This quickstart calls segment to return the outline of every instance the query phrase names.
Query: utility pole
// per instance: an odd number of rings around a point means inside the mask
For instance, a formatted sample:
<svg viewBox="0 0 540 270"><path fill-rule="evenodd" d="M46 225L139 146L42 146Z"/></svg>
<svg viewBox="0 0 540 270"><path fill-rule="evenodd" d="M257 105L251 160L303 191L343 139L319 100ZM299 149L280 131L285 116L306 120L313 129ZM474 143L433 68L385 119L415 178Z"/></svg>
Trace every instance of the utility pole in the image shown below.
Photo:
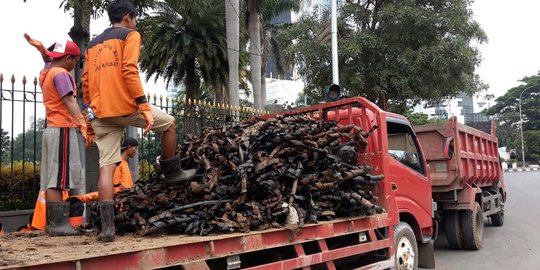
<svg viewBox="0 0 540 270"><path fill-rule="evenodd" d="M338 85L339 85L338 59L338 54L337 31L337 0L332 0L331 5L331 29L332 51L332 78L333 84Z"/></svg>

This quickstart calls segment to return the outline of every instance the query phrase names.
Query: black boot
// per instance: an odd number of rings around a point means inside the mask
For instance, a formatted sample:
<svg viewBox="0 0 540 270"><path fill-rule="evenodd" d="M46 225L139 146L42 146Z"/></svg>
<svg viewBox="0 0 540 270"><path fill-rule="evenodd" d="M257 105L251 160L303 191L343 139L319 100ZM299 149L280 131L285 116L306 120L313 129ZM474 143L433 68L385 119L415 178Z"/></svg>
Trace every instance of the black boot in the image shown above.
<svg viewBox="0 0 540 270"><path fill-rule="evenodd" d="M178 152L177 155L169 159L159 161L160 166L166 182L172 184L182 183L188 181L196 175L196 169L183 170L181 166L180 159L180 155Z"/></svg>
<svg viewBox="0 0 540 270"><path fill-rule="evenodd" d="M114 200L108 200L100 202L100 214L102 230L99 236L98 234L97 241L110 242L114 241L115 232L114 215L114 207L115 205Z"/></svg>
<svg viewBox="0 0 540 270"><path fill-rule="evenodd" d="M46 233L51 236L62 236L77 235L80 233L70 225L69 220L70 202L46 202Z"/></svg>

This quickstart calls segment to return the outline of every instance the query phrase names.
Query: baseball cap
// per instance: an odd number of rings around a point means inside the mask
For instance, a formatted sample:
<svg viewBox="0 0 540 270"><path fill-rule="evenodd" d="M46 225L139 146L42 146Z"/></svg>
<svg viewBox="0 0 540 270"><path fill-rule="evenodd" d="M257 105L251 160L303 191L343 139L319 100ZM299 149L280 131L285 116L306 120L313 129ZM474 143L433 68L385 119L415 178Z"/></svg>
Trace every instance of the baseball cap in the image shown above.
<svg viewBox="0 0 540 270"><path fill-rule="evenodd" d="M124 141L123 141L121 146L121 150L124 150L128 148L129 147L134 146L138 146L138 141L135 139L131 137L126 137Z"/></svg>
<svg viewBox="0 0 540 270"><path fill-rule="evenodd" d="M48 53L47 55L54 58L58 58L62 57L66 55L72 55L79 56L81 53L79 48L75 42L68 40L65 41L61 42L56 42L53 50Z"/></svg>

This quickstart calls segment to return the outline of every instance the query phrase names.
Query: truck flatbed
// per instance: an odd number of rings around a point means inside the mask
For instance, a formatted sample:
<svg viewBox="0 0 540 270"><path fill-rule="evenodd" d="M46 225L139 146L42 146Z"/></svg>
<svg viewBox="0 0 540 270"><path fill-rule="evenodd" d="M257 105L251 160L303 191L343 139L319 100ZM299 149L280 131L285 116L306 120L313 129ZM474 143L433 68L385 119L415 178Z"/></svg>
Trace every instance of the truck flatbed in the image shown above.
<svg viewBox="0 0 540 270"><path fill-rule="evenodd" d="M180 265L187 269L213 269L208 266L209 260L264 250L264 254L272 254L272 248L282 248L288 246L295 254L289 258L268 262L262 267L254 265L242 265L242 269L292 269L310 265L314 262L332 264L334 260L350 256L371 250L386 250L394 244L388 232L390 232L388 215L384 213L366 217L342 219L306 225L299 230L285 228L271 229L260 231L202 236L171 235L150 237L137 237L133 235L117 236L115 242L103 243L95 240L95 234L77 236L55 237L32 233L14 233L3 236L0 243L0 269L22 268L27 269L148 269ZM337 244L339 238L357 239L344 246ZM391 265L392 261L388 259L381 263ZM231 265L238 258L232 258Z"/></svg>

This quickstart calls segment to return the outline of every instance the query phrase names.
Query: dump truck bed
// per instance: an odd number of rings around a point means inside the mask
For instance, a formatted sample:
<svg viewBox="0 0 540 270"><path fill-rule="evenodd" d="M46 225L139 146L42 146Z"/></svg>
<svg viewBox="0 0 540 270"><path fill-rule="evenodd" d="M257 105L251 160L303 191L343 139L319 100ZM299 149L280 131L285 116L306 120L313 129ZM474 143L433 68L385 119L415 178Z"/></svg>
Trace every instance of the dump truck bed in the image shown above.
<svg viewBox="0 0 540 270"><path fill-rule="evenodd" d="M495 135L495 126L492 122L491 134L486 133L466 125L457 122L457 119L454 117L445 123L433 125L424 125L415 127L416 132L429 164L429 171L432 183L433 192L442 192L462 189L465 185L483 187L495 185L503 179L498 152L498 139ZM444 155L445 141L450 138L453 138L454 155L450 159Z"/></svg>
<svg viewBox="0 0 540 270"><path fill-rule="evenodd" d="M272 254L272 249L290 246L298 255L277 261L273 264L265 265L266 269L289 269L302 267L307 262L317 261L321 263L377 249L386 250L394 243L387 234L382 236L381 231L388 231L388 215L384 213L366 217L361 217L322 222L318 224L310 224L301 229L283 228L252 232L201 236L172 235L151 237L137 237L132 235L118 236L113 243L103 243L95 240L95 235L70 236L53 238L42 234L14 233L0 237L0 269L22 268L27 269L150 269L177 265L181 265L187 269L208 269L209 260L217 258L264 250L264 254ZM332 240L352 234L357 241L343 246L335 246ZM307 246L319 245L320 252L310 254ZM365 241L359 242L358 233L365 233Z"/></svg>

